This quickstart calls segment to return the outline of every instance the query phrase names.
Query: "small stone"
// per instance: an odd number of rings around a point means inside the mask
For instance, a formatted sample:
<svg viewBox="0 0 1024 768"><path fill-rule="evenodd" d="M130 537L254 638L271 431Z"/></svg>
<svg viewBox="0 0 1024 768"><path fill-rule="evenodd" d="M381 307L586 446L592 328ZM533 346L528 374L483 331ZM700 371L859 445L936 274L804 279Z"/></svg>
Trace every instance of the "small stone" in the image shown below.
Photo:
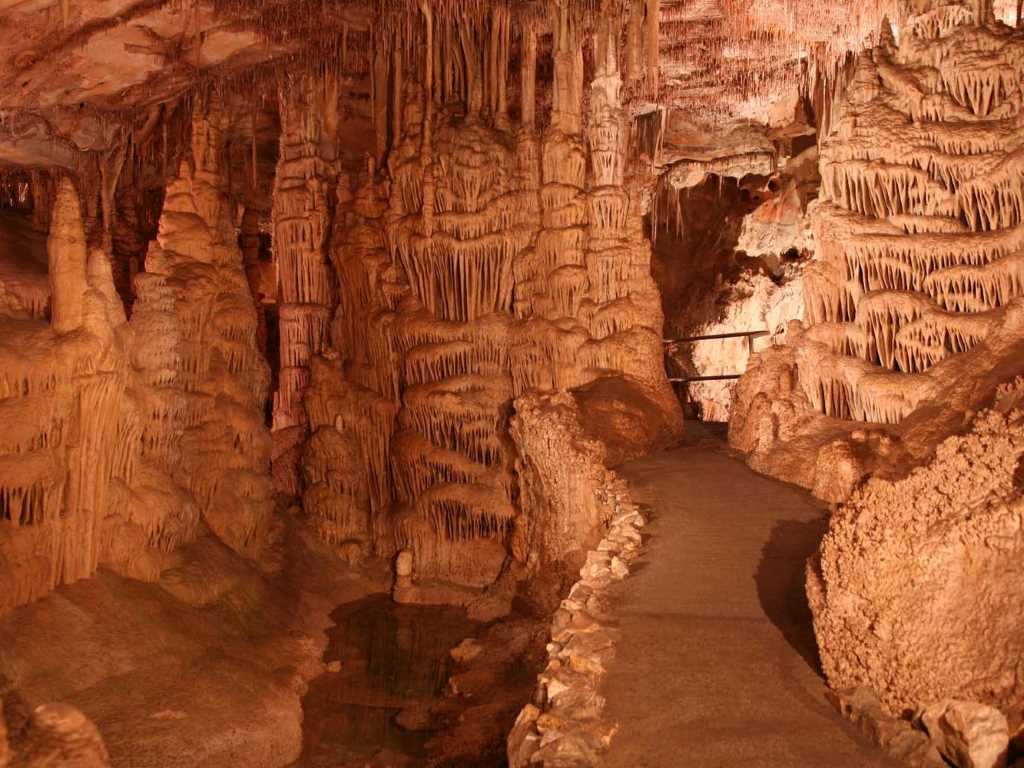
<svg viewBox="0 0 1024 768"><path fill-rule="evenodd" d="M1009 743L1008 724L1004 715L997 709L977 702L955 701L947 701L927 706L920 714L920 720L941 754L959 768L1006 768Z"/></svg>
<svg viewBox="0 0 1024 768"><path fill-rule="evenodd" d="M408 587L412 585L412 579L414 562L412 552L407 549L399 551L395 561L396 587Z"/></svg>
<svg viewBox="0 0 1024 768"><path fill-rule="evenodd" d="M831 693L829 697L843 715L854 724L861 733L902 764L919 768L943 768L946 764L933 744L923 732L916 730L910 722L889 715L883 708L877 696L867 687L862 686Z"/></svg>
<svg viewBox="0 0 1024 768"><path fill-rule="evenodd" d="M509 768L525 768L529 763L532 756L540 746L540 736L536 727L537 721L541 714L539 709L528 703L521 711L509 735L507 742L507 756Z"/></svg>
<svg viewBox="0 0 1024 768"><path fill-rule="evenodd" d="M457 646L450 651L451 658L458 663L467 663L478 657L484 650L483 644L473 638L466 638Z"/></svg>

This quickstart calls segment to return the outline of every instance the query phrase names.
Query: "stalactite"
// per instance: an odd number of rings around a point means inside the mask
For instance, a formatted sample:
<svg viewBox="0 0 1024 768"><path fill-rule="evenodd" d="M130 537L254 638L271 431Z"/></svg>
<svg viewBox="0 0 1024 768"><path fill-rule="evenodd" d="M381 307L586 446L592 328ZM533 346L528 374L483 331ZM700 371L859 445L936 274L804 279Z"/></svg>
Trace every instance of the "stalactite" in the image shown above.
<svg viewBox="0 0 1024 768"><path fill-rule="evenodd" d="M646 0L645 33L645 72L647 89L652 96L656 96L658 91L660 72L660 0Z"/></svg>
<svg viewBox="0 0 1024 768"><path fill-rule="evenodd" d="M1019 172L1016 148L1006 143L1006 124L1019 121L1021 93L1013 46L977 21L989 11L961 3L933 7L911 17L899 46L889 32L871 54L859 57L846 95L821 146L822 199L813 215L817 241L824 244L821 261L805 276L805 298L815 334L809 334L800 375L803 391L819 411L841 418L894 423L906 416L929 391L928 370L984 341L997 325L1002 308L1021 294L1018 253L1024 244L1024 175Z"/></svg>
<svg viewBox="0 0 1024 768"><path fill-rule="evenodd" d="M580 40L579 20L575 17L572 9L564 5L559 5L552 12L552 22L554 34L554 79L552 85L552 127L572 136L577 135L581 129L583 74L582 46Z"/></svg>

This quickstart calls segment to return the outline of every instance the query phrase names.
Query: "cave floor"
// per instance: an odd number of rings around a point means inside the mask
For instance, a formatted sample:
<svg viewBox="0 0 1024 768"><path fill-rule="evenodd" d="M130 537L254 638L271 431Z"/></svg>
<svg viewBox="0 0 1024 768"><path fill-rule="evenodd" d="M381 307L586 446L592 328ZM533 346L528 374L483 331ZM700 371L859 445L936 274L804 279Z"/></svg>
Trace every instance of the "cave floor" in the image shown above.
<svg viewBox="0 0 1024 768"><path fill-rule="evenodd" d="M826 700L804 589L804 565L825 532L827 510L803 490L759 476L730 454L721 432L688 423L688 445L649 456L619 468L648 517L643 553L615 594L621 636L602 691L607 700L606 717L619 726L606 761L609 768L671 768L679 765L769 767L896 765L857 735Z"/></svg>

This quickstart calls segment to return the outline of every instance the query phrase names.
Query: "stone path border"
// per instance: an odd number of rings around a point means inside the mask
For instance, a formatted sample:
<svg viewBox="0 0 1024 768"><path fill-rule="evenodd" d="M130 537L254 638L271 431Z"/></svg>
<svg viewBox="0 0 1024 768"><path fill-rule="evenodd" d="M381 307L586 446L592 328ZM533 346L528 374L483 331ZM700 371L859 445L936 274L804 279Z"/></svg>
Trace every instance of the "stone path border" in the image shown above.
<svg viewBox="0 0 1024 768"><path fill-rule="evenodd" d="M599 693L599 687L615 651L615 638L610 626L608 599L611 586L629 574L629 565L638 555L642 542L640 530L646 522L638 505L632 501L626 481L609 470L606 479L595 491L597 503L609 509L610 528L595 550L589 552L578 580L553 616L546 668L540 673L533 703L525 705L508 737L508 758L510 768L539 765L549 768L580 768L599 764L601 755L609 744L617 727L602 720L605 700Z"/></svg>

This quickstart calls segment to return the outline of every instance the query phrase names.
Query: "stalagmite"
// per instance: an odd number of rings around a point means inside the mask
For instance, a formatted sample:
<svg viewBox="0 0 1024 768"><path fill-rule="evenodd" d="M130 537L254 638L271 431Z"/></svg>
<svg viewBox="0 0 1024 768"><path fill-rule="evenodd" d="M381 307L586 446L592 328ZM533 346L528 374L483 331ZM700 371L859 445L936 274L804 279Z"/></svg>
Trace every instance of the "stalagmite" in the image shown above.
<svg viewBox="0 0 1024 768"><path fill-rule="evenodd" d="M60 181L51 218L50 235L47 244L51 290L51 324L57 333L66 333L76 329L82 324L84 295L86 288L86 243L78 194L69 178Z"/></svg>

